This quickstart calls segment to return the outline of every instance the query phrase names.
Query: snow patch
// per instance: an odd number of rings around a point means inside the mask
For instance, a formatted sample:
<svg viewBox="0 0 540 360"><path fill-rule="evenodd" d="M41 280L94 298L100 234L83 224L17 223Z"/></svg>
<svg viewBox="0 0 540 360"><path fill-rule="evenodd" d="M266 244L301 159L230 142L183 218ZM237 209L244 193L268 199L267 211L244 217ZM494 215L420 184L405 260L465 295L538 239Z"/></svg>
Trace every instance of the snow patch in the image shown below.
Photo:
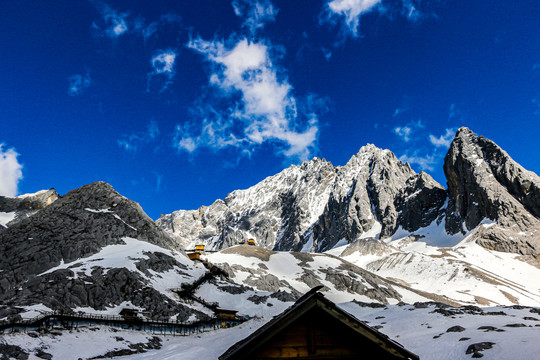
<svg viewBox="0 0 540 360"><path fill-rule="evenodd" d="M16 215L16 212L0 212L0 225L6 226L7 228L7 223L8 223L14 219L15 219Z"/></svg>

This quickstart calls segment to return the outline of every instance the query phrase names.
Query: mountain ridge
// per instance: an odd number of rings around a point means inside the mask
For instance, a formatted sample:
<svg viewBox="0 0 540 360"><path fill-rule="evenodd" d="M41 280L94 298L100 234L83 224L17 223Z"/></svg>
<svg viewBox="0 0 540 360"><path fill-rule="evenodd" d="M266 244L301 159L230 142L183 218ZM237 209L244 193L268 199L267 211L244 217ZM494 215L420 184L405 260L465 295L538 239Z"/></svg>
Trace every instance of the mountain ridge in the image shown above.
<svg viewBox="0 0 540 360"><path fill-rule="evenodd" d="M458 130L446 156L443 168L448 184L447 190L425 172L415 173L408 163L400 162L389 149L381 149L372 144L365 145L342 166L334 166L324 159L316 158L298 165L293 165L247 189L233 191L223 199L195 210L180 210L163 216L155 222L184 246L192 246L196 243L203 243L210 248L223 249L253 237L260 246L273 250L308 251L322 252L344 243L367 237L389 238L398 232L412 234L422 229L443 227L448 237L456 235L463 237L478 227L481 222L490 220L498 224L490 229L479 229L475 234L480 244L489 248L529 255L538 253L540 242L535 236L540 210L540 181L537 175L525 169L492 141L477 135L465 126ZM528 226L533 228L526 240L515 240ZM514 218L519 218L519 231L512 230ZM490 184L486 179L486 174L497 180ZM475 208L476 196L482 198L481 204ZM499 200L505 207L499 207Z"/></svg>

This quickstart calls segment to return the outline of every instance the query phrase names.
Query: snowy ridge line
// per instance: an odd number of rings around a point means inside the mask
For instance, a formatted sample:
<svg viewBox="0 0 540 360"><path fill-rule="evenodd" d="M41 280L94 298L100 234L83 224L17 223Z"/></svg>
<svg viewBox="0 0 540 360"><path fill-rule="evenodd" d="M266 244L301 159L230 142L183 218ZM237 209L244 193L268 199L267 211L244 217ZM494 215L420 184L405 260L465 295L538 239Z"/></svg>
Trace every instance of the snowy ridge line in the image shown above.
<svg viewBox="0 0 540 360"><path fill-rule="evenodd" d="M73 324L79 322L109 325L129 325L129 327L134 329L138 326L140 330L148 330L153 331L162 327L166 327L171 330L199 330L211 327L215 329L223 326L223 322L227 327L239 325L249 319L249 317L239 317L235 319L228 319L214 318L210 320L202 321L189 321L183 322L168 320L161 321L149 320L141 318L128 318L118 315L105 315L85 313L62 313L57 311L43 313L33 318L13 322L5 321L0 321L0 333L4 333L7 329L26 328L40 328L43 326L48 327L49 324L56 321L62 324L66 322Z"/></svg>

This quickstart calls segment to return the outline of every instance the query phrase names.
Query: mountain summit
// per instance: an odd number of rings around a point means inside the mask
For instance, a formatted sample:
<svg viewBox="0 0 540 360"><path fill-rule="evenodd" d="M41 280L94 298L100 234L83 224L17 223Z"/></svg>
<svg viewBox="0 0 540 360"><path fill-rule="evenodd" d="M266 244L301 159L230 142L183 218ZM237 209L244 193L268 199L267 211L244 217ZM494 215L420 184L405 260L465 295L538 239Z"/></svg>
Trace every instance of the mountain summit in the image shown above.
<svg viewBox="0 0 540 360"><path fill-rule="evenodd" d="M466 232L475 229L482 221L489 220L493 225L479 229L476 233L477 242L486 248L502 251L526 254L538 254L540 250L540 239L539 235L540 225L540 179L535 173L526 170L511 158L508 154L492 141L477 135L467 128L459 128L444 161L444 170L448 185L448 205L446 213L446 229L449 233Z"/></svg>

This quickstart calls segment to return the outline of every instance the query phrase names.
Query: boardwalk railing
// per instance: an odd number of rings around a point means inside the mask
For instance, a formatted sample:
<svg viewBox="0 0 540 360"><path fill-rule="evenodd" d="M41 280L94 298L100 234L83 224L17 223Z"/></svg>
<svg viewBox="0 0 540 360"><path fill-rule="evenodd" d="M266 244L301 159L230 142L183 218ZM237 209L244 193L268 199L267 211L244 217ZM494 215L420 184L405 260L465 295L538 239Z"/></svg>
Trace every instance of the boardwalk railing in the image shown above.
<svg viewBox="0 0 540 360"><path fill-rule="evenodd" d="M30 319L25 319L13 322L5 321L0 321L0 333L12 331L46 329L52 328L58 326L65 328L75 328L86 325L104 325L120 327L126 329L130 329L148 331L165 335L189 335L196 333L213 330L224 327L230 327L238 325L249 319L245 318L226 319L214 318L207 320L200 321L184 322L169 320L158 321L136 317L127 317L115 315L108 315L81 313L73 313L47 312Z"/></svg>

